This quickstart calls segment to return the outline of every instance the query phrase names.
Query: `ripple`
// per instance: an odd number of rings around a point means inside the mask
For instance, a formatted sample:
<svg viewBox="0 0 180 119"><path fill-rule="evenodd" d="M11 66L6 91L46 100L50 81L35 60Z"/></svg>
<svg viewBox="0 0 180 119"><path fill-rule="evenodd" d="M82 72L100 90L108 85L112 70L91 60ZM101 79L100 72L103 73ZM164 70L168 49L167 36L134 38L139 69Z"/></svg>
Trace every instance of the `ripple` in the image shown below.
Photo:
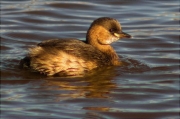
<svg viewBox="0 0 180 119"><path fill-rule="evenodd" d="M109 1L97 1L91 2L83 1L60 1L54 0L50 1L34 0L28 0L24 1L20 0L2 0L1 9L1 54L1 117L4 118L90 118L153 118L161 119L168 118L179 118L179 109L178 105L179 97L179 44L179 22L178 2L166 0L164 2L155 0L147 1L138 0L134 1L121 1L117 0ZM91 22L95 19L103 16L108 16L118 19L121 23L124 32L131 34L134 37L130 39L124 39L112 44L124 65L120 67L113 67L98 71L95 75L80 78L58 77L46 77L38 74L23 70L18 69L19 60L25 56L29 48L44 40L52 38L74 37L81 39L85 39L86 32Z"/></svg>

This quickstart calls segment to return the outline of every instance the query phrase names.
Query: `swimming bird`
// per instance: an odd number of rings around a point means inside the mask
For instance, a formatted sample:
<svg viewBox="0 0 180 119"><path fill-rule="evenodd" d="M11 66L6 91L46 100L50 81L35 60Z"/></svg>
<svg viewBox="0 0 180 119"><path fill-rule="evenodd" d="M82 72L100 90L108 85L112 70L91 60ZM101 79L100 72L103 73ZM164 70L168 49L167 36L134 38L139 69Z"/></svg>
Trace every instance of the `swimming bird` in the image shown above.
<svg viewBox="0 0 180 119"><path fill-rule="evenodd" d="M128 34L123 32L120 23L116 19L108 17L102 17L93 21L88 30L86 34L86 40L84 41L72 38L62 38L46 40L29 49L29 52L26 57L21 60L19 65L23 68L27 68L33 71L49 76L83 76L90 71L99 68L106 66L120 66L121 62L117 54L113 48L110 44L122 38L128 38L132 37Z"/></svg>

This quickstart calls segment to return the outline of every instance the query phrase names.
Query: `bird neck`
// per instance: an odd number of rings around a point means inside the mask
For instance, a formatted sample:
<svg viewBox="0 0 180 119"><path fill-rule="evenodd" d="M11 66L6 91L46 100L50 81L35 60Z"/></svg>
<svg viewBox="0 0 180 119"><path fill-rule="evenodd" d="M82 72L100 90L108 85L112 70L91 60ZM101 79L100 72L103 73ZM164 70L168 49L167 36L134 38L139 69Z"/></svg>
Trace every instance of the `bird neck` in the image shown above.
<svg viewBox="0 0 180 119"><path fill-rule="evenodd" d="M86 43L90 44L91 45L97 49L98 50L102 52L107 58L108 59L109 59L112 65L120 65L119 58L115 51L114 50L112 46L108 45L104 45L100 44L97 42L95 41L98 41L91 38L92 37L87 37L86 39Z"/></svg>
<svg viewBox="0 0 180 119"><path fill-rule="evenodd" d="M95 47L95 48L103 53L107 58L108 59L110 60L111 64L116 65L120 65L119 58L115 51L114 50L110 45L111 44L101 44L100 41L104 41L106 40L108 36L107 37L104 28L100 26L94 25L95 26L91 26L88 30L86 36L86 43L91 45Z"/></svg>

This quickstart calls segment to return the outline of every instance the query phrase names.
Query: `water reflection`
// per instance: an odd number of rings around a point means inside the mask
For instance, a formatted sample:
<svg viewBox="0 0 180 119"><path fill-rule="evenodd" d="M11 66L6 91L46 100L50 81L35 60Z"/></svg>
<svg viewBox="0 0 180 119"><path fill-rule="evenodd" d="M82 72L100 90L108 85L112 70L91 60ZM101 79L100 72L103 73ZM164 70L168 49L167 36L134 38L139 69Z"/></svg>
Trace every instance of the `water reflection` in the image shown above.
<svg viewBox="0 0 180 119"><path fill-rule="evenodd" d="M112 68L108 70L103 70L103 74L99 74L101 73L91 76L89 76L81 78L65 78L53 77L46 79L46 81L42 84L42 88L46 89L47 90L52 90L51 88L53 87L53 90L57 90L65 91L65 93L58 94L56 95L57 99L59 96L62 100L62 97L67 98L75 98L79 97L92 98L106 98L110 97L108 95L111 90L116 87L116 84L112 82L114 74L114 69L113 71ZM54 89L54 86L55 87L57 88ZM68 92L70 93L67 93Z"/></svg>
<svg viewBox="0 0 180 119"><path fill-rule="evenodd" d="M179 20L179 2L166 0L162 1L154 1L156 0L146 1L139 0L133 1L122 1L118 0L106 1L81 2L77 1L60 1L54 0L45 2L41 0L2 0L1 9L1 59L0 63L1 67L1 118L62 118L133 118L165 119L170 118L174 119L179 118L179 57ZM85 35L90 23L95 19L104 16L108 16L118 19L121 23L125 31L133 35L132 39L118 41L112 45L120 56L122 61L124 62L122 67L114 67L105 71L101 71L96 74L82 78L68 78L48 77L27 71L18 69L19 60L25 56L29 47L44 40L52 38L80 38L84 39Z"/></svg>

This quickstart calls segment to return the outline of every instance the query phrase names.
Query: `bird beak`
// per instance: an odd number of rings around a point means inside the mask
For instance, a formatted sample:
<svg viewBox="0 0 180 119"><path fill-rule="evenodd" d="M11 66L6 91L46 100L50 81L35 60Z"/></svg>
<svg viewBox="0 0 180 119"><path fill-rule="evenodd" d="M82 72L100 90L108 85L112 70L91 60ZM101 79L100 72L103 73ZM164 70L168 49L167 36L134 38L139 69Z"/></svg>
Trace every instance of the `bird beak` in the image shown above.
<svg viewBox="0 0 180 119"><path fill-rule="evenodd" d="M114 37L115 36L119 38L131 38L131 35L130 35L126 33L122 32L120 33L114 33Z"/></svg>

